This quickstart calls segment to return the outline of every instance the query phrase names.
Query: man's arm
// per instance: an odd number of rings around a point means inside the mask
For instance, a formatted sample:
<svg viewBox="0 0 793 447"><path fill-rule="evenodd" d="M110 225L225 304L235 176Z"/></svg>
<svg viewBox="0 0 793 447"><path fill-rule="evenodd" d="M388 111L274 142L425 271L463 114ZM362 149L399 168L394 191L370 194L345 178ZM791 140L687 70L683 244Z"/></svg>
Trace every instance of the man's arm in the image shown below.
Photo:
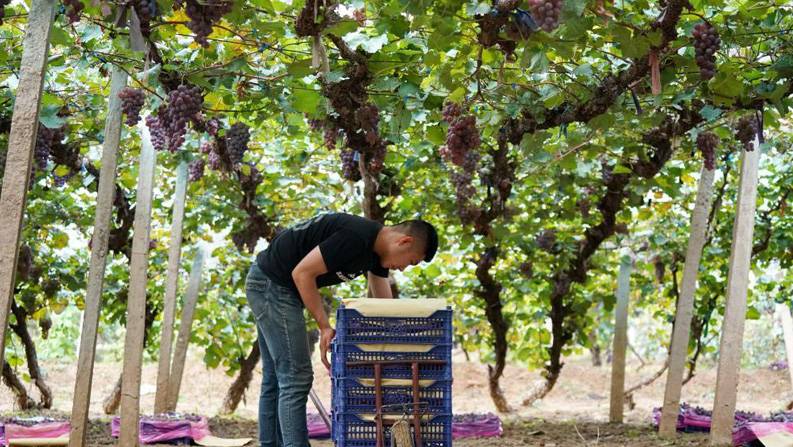
<svg viewBox="0 0 793 447"><path fill-rule="evenodd" d="M372 296L376 298L393 298L391 287L388 278L381 277L370 272L368 272L368 278L370 290L372 291Z"/></svg>
<svg viewBox="0 0 793 447"><path fill-rule="evenodd" d="M321 358L325 366L330 370L330 364L327 359L327 353L331 341L335 335L335 330L330 326L328 318L322 305L322 299L316 284L316 278L328 271L321 253L319 247L315 247L298 263L292 272L292 277L302 300L305 306L317 322L320 332L320 346Z"/></svg>

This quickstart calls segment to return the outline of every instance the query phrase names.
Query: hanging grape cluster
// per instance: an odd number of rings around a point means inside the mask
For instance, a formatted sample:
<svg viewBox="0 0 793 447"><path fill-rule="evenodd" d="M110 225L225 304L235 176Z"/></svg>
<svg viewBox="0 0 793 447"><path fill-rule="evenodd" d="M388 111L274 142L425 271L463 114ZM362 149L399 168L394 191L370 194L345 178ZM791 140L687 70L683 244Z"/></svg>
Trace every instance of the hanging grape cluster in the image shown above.
<svg viewBox="0 0 793 447"><path fill-rule="evenodd" d="M220 156L217 152L213 150L207 155L207 159L210 169L215 170L221 170L222 164Z"/></svg>
<svg viewBox="0 0 793 447"><path fill-rule="evenodd" d="M705 167L709 170L715 170L715 159L716 149L719 143L719 137L711 132L702 132L697 137L696 143L699 150L703 153Z"/></svg>
<svg viewBox="0 0 793 447"><path fill-rule="evenodd" d="M711 78L715 75L716 67L715 63L716 59L715 54L719 50L721 41L715 28L707 22L702 22L695 25L693 32L696 62L699 67L701 76L703 80L707 80Z"/></svg>
<svg viewBox="0 0 793 447"><path fill-rule="evenodd" d="M125 87L118 95L122 102L121 107L122 107L122 111L126 116L126 124L129 126L135 126L140 119L140 112L145 102L145 93L140 89L136 89L128 87Z"/></svg>
<svg viewBox="0 0 793 447"><path fill-rule="evenodd" d="M231 126L231 128L226 133L225 137L227 153L233 165L241 162L245 153L248 148L248 143L250 139L250 133L249 128L245 123L238 122Z"/></svg>
<svg viewBox="0 0 793 447"><path fill-rule="evenodd" d="M74 23L79 21L80 14L84 8L84 6L81 0L63 0L63 3L66 8L66 13L70 23Z"/></svg>
<svg viewBox="0 0 793 447"><path fill-rule="evenodd" d="M186 0L173 3L175 8L185 7L185 12L189 19L187 26L195 35L193 39L203 47L208 47L209 43L207 38L212 32L213 25L220 21L222 17L233 9L234 2L231 0Z"/></svg>
<svg viewBox="0 0 793 447"><path fill-rule="evenodd" d="M204 176L205 164L205 160L202 158L197 158L191 162L188 166L188 177L190 182L194 182L200 180Z"/></svg>
<svg viewBox="0 0 793 447"><path fill-rule="evenodd" d="M189 87L185 85L180 85L169 93L167 105L159 107L156 117L149 116L145 121L150 130L153 144L156 150L167 149L174 152L181 148L184 141L188 122L194 119L201 109L203 98L199 87Z"/></svg>
<svg viewBox="0 0 793 447"><path fill-rule="evenodd" d="M217 136L217 133L220 127L220 121L216 118L210 118L206 123L206 130L209 135L213 136Z"/></svg>
<svg viewBox="0 0 793 447"><path fill-rule="evenodd" d="M214 151L215 145L213 141L209 140L201 144L200 148L200 152L204 154L209 154Z"/></svg>
<svg viewBox="0 0 793 447"><path fill-rule="evenodd" d="M736 126L736 139L742 143L746 151L750 151L754 150L754 139L758 132L757 120L751 115L747 115L740 118Z"/></svg>
<svg viewBox="0 0 793 447"><path fill-rule="evenodd" d="M546 32L550 32L557 28L559 24L561 11L563 7L563 0L529 0L529 7L531 10L534 21Z"/></svg>
<svg viewBox="0 0 793 447"><path fill-rule="evenodd" d="M35 167L42 171L46 169L50 155L55 145L60 143L65 137L64 127L61 127L52 129L40 124L39 126L34 153Z"/></svg>
<svg viewBox="0 0 793 447"><path fill-rule="evenodd" d="M151 31L151 20L156 17L158 12L156 0L133 0L132 5L140 21L141 32L144 36L148 36Z"/></svg>
<svg viewBox="0 0 793 447"><path fill-rule="evenodd" d="M357 181L361 179L361 175L356 155L361 156L356 152L349 149L342 149L340 152L340 157L342 165L342 177L351 181Z"/></svg>
<svg viewBox="0 0 793 447"><path fill-rule="evenodd" d="M170 140L169 148L173 153L180 148L183 143L187 124L196 114L200 112L203 101L200 87L189 87L181 84L178 88L169 92L167 113L168 111L168 128Z"/></svg>
<svg viewBox="0 0 793 447"><path fill-rule="evenodd" d="M440 148L440 152L442 156L446 161L462 167L466 160L466 155L477 148L481 142L479 131L476 125L476 118L472 115L463 115L460 106L455 104L447 104L444 108L443 112L444 118L449 124L445 145Z"/></svg>
<svg viewBox="0 0 793 447"><path fill-rule="evenodd" d="M462 106L453 102L447 102L442 111L443 118L450 124L447 132L446 143L438 150L445 161L462 168L451 173L451 179L455 189L457 213L463 224L470 224L475 222L481 214L481 210L471 205L470 201L476 192L473 182L473 178L479 164L480 156L476 150L481 142L479 132L476 126L476 118L472 115L465 115Z"/></svg>
<svg viewBox="0 0 793 447"><path fill-rule="evenodd" d="M166 150L168 147L168 140L166 131L160 116L165 116L165 106L161 106L157 115L151 115L147 116L145 121L150 133L150 138L154 148L159 151Z"/></svg>

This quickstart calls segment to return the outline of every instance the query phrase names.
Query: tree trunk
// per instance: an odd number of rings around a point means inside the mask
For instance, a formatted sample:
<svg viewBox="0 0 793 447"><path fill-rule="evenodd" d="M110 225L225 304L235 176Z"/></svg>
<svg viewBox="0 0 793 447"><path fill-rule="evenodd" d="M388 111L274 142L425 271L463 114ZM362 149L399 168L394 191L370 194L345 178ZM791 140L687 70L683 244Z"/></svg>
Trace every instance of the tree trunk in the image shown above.
<svg viewBox="0 0 793 447"><path fill-rule="evenodd" d="M500 300L501 285L494 280L489 271L496 261L498 254L498 247L487 247L477 262L476 275L482 287L475 293L484 300L486 304L485 310L487 318L494 332L496 361L495 366L488 364L488 374L490 395L499 412L507 413L512 411L500 387L499 381L503 374L508 346L506 338L508 327L502 311L502 304Z"/></svg>
<svg viewBox="0 0 793 447"><path fill-rule="evenodd" d="M41 374L41 370L38 362L35 344L27 328L27 314L25 310L12 301L11 306L11 310L14 315L16 320L15 324L10 325L11 328L21 341L24 347L28 367L29 375L41 394L38 407L49 409L52 407L53 399L52 392L49 387L45 382Z"/></svg>
<svg viewBox="0 0 793 447"><path fill-rule="evenodd" d="M630 173L618 174L611 173L605 182L605 192L597 207L602 216L602 221L597 225L587 228L576 255L565 268L555 271L551 281L550 314L552 325L552 345L548 348L550 360L546 365L545 375L546 383L540 390L524 400L524 405L529 405L537 398L542 398L550 391L558 378L562 367L561 354L564 347L574 337L575 329L566 327L565 320L573 311L566 301L569 297L572 283L585 283L589 267L589 260L598 249L604 240L614 234L617 214L622 208L624 197L628 194L626 190L632 178L653 179L672 156L674 149L671 143L673 137L681 135L700 123L702 119L696 110L692 108L679 111L679 116L667 116L660 125L643 135L643 142L652 148L647 160L639 160L629 165Z"/></svg>
<svg viewBox="0 0 793 447"><path fill-rule="evenodd" d="M595 337L594 331L589 333L590 343L590 347L589 349L591 356L592 367L598 367L602 366L601 349Z"/></svg>
<svg viewBox="0 0 793 447"><path fill-rule="evenodd" d="M259 363L261 356L258 343L254 342L251 350L249 354L245 359L241 359L241 364L239 373L227 392L220 412L225 415L232 414L237 408L239 403L244 397L245 392L249 385L252 379L254 369Z"/></svg>
<svg viewBox="0 0 793 447"><path fill-rule="evenodd" d="M4 361L2 373L3 382L11 389L15 396L17 405L19 410L27 410L36 408L36 403L28 394L24 385L17 376L7 361Z"/></svg>
<svg viewBox="0 0 793 447"><path fill-rule="evenodd" d="M103 402L103 409L105 413L109 415L117 413L120 404L121 394L121 390L122 378L120 374L116 384L111 392L105 399Z"/></svg>

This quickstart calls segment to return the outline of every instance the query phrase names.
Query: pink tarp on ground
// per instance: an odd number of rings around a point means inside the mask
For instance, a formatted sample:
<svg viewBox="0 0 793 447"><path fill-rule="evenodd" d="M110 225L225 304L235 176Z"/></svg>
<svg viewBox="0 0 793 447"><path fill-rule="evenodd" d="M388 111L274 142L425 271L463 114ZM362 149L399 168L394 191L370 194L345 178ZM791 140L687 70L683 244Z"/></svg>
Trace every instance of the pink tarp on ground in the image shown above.
<svg viewBox="0 0 793 447"><path fill-rule="evenodd" d="M500 418L496 414L489 413L482 415L473 414L457 415L454 416L452 427L452 435L453 439L471 438L478 437L498 437L502 435L503 429Z"/></svg>
<svg viewBox="0 0 793 447"><path fill-rule="evenodd" d="M140 418L139 439L142 444L149 444L172 441L185 441L201 439L210 434L207 418L202 416L173 414L155 416L144 416ZM69 421L47 421L42 419L40 423L30 420L25 421L24 425L11 422L0 423L0 445L7 445L6 438L55 438L68 435L70 431ZM482 415L468 414L454 416L452 431L454 439L477 437L499 437L503 432L501 421L498 416L489 413ZM330 437L330 431L318 413L309 413L307 417L309 436L314 439L323 439ZM118 437L120 433L120 417L114 417L111 422L111 436Z"/></svg>
<svg viewBox="0 0 793 447"><path fill-rule="evenodd" d="M6 422L0 422L0 445L4 446L8 444L8 440L14 439L37 438L57 438L68 435L70 431L70 425L68 421L60 421L44 420L42 417L40 422L35 422L35 419L20 421L20 423L14 423L13 419Z"/></svg>
<svg viewBox="0 0 793 447"><path fill-rule="evenodd" d="M151 444L161 442L180 440L188 441L201 439L211 434L209 430L208 421L206 417L200 416L186 416L175 414L168 414L154 417L148 416L144 416L140 418L139 432L139 441L143 444ZM111 435L117 438L120 434L120 417L113 417L111 424Z"/></svg>
<svg viewBox="0 0 793 447"><path fill-rule="evenodd" d="M755 413L738 411L735 416L735 425L733 431L733 445L740 446L748 444L764 436L778 432L788 432L793 433L793 413L778 412L765 417ZM687 432L709 432L711 427L711 412L702 408L682 403L680 409L677 422L677 430ZM661 408L656 408L653 412L653 421L655 426L659 426L661 415Z"/></svg>

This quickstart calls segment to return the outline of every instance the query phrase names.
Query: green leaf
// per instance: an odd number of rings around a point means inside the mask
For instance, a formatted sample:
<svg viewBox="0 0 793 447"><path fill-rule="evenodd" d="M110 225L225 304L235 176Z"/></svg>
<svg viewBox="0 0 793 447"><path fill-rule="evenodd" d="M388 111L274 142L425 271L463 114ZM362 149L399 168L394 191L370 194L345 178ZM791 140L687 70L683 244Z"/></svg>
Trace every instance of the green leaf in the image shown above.
<svg viewBox="0 0 793 447"><path fill-rule="evenodd" d="M349 33L356 30L358 27L358 23L354 20L343 20L327 28L323 32L323 34L333 34L337 36L344 36Z"/></svg>
<svg viewBox="0 0 793 447"><path fill-rule="evenodd" d="M615 174L630 174L632 171L627 167L621 164L618 164L614 167L613 172Z"/></svg>
<svg viewBox="0 0 793 447"><path fill-rule="evenodd" d="M366 35L361 32L356 32L354 33L348 33L344 39L353 50L361 48L368 53L375 53L388 43L388 39L385 34L371 37Z"/></svg>
<svg viewBox="0 0 793 447"><path fill-rule="evenodd" d="M444 143L446 135L446 131L443 126L439 125L431 126L431 127L427 128L427 132L426 134L427 140L431 142L436 145L440 145Z"/></svg>
<svg viewBox="0 0 793 447"><path fill-rule="evenodd" d="M424 273L431 279L433 279L437 277L441 274L441 270L438 266L434 264L431 264L424 269Z"/></svg>
<svg viewBox="0 0 793 447"><path fill-rule="evenodd" d="M53 26L51 32L50 43L53 45L60 45L67 46L72 44L72 40L67 32L58 26Z"/></svg>
<svg viewBox="0 0 793 447"><path fill-rule="evenodd" d="M718 95L721 96L732 98L740 96L744 91L744 87L736 71L719 68L715 78L711 80L709 86L712 91Z"/></svg>
<svg viewBox="0 0 793 447"><path fill-rule="evenodd" d="M292 104L295 109L296 110L313 115L317 113L317 110L321 97L318 91L302 89L297 89L292 96Z"/></svg>
<svg viewBox="0 0 793 447"><path fill-rule="evenodd" d="M59 165L55 168L54 173L56 176L63 177L70 173L71 171L68 167L61 165Z"/></svg>
<svg viewBox="0 0 793 447"><path fill-rule="evenodd" d="M713 107L710 105L705 105L700 111L700 115L704 118L709 122L711 122L718 118L722 114L722 110L718 108Z"/></svg>
<svg viewBox="0 0 793 447"><path fill-rule="evenodd" d="M447 97L449 101L454 102L460 102L464 99L466 91L463 87L460 87L456 89Z"/></svg>
<svg viewBox="0 0 793 447"><path fill-rule="evenodd" d="M81 44L84 44L96 39L103 37L103 33L101 28L97 25L91 24L85 26L82 31L80 38Z"/></svg>
<svg viewBox="0 0 793 447"><path fill-rule="evenodd" d="M45 127L52 128L57 128L63 126L66 122L65 118L57 116L57 114L60 110L60 106L54 105L50 106L43 107L40 115L39 120Z"/></svg>
<svg viewBox="0 0 793 447"><path fill-rule="evenodd" d="M271 13L275 13L276 11L273 5L270 1L271 0L251 0L252 4Z"/></svg>
<svg viewBox="0 0 793 447"><path fill-rule="evenodd" d="M753 306L749 306L747 309L746 315L746 319L751 320L756 320L760 319L761 315L759 311Z"/></svg>
<svg viewBox="0 0 793 447"><path fill-rule="evenodd" d="M308 59L297 60L291 63L287 67L287 71L292 75L296 77L301 77L309 75L315 72L311 66L312 61L310 58Z"/></svg>

